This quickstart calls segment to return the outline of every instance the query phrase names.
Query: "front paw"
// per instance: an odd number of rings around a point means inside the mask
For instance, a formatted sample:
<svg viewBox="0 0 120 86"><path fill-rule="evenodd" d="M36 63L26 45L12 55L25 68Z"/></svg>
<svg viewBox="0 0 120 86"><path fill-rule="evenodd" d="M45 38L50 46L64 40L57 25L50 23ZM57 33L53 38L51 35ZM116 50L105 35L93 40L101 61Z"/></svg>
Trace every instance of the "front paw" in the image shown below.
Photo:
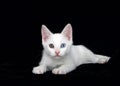
<svg viewBox="0 0 120 86"><path fill-rule="evenodd" d="M52 73L55 74L62 74L60 75L65 74L67 73L66 70L58 68L56 68L52 70Z"/></svg>
<svg viewBox="0 0 120 86"><path fill-rule="evenodd" d="M46 72L46 67L40 66L36 66L38 67L34 67L32 71L32 73L37 74L42 74Z"/></svg>

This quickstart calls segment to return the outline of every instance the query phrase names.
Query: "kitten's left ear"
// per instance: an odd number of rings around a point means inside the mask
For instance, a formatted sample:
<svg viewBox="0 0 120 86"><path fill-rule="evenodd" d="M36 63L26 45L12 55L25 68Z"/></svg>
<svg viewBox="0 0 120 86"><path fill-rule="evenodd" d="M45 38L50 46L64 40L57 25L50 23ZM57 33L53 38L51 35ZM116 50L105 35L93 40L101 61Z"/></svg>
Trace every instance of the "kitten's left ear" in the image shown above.
<svg viewBox="0 0 120 86"><path fill-rule="evenodd" d="M71 24L68 23L64 28L62 32L61 32L66 38L67 36L67 38L69 41L72 40L72 28Z"/></svg>

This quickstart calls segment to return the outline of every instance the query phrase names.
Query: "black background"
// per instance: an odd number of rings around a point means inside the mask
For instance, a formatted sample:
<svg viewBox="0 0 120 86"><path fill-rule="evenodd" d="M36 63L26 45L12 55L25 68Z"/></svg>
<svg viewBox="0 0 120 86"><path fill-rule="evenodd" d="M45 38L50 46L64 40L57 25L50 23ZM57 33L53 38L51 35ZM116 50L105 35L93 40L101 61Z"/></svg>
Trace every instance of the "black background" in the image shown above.
<svg viewBox="0 0 120 86"><path fill-rule="evenodd" d="M2 6L1 16L0 41L0 86L15 85L19 86L28 85L36 86L36 85L40 86L47 85L80 85L78 86L85 85L96 85L94 86L103 85L111 85L113 86L118 84L119 82L119 69L119 58L118 56L120 52L119 47L120 41L119 43L120 16L91 16L79 15L82 13L80 9L76 9L76 12L74 11L75 9L65 10L65 12L60 9L55 10L49 9L49 5L46 10L44 5L42 6L36 2L33 2L32 5L28 3L26 4L23 3L19 5L18 4L12 5L10 5L8 1L8 3L4 6ZM38 65L39 60L40 62L41 56L42 47L41 40L41 25L44 24L53 32L55 33L57 32L61 32L64 27L67 23L71 23L71 24L73 28L73 40L75 45L80 45L80 44L84 45L94 52L94 53L106 55L111 57L111 58L109 62L105 64L88 64L79 66L77 69L66 75L55 75L50 72L48 72L43 75L35 75L31 72L33 67Z"/></svg>

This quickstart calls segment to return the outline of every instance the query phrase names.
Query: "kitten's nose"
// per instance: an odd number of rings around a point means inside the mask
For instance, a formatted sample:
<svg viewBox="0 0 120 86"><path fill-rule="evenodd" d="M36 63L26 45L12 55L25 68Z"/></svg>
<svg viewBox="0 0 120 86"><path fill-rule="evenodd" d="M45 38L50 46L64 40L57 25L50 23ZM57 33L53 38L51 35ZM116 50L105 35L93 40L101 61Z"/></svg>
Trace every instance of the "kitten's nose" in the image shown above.
<svg viewBox="0 0 120 86"><path fill-rule="evenodd" d="M56 50L58 51L55 51L55 54L58 56L60 52L61 51Z"/></svg>

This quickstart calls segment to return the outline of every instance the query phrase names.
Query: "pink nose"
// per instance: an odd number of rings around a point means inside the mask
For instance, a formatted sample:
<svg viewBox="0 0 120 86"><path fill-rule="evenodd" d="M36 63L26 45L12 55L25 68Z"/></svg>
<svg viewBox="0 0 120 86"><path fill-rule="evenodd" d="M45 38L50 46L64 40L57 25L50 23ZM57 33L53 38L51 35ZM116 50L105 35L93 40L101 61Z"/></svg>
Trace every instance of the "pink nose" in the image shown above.
<svg viewBox="0 0 120 86"><path fill-rule="evenodd" d="M55 51L55 54L58 55L59 55L60 51Z"/></svg>

